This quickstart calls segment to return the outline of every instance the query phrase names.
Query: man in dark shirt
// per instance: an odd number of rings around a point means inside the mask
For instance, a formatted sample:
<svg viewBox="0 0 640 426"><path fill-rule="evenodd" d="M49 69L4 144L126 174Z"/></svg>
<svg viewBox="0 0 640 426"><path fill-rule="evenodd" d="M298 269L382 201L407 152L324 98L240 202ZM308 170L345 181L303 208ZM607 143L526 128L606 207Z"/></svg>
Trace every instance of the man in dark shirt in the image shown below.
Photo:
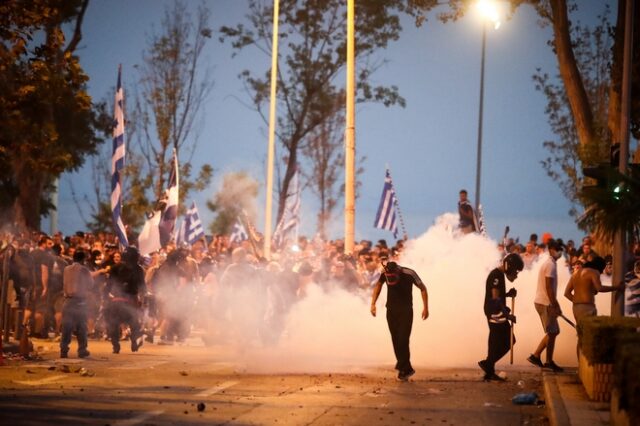
<svg viewBox="0 0 640 426"><path fill-rule="evenodd" d="M398 380L407 381L415 372L411 364L409 343L413 320L412 291L414 285L420 289L423 303L422 320L427 319L429 315L428 306L428 296L426 287L416 272L411 269L401 266L394 262L387 262L384 271L380 276L374 288L370 312L375 317L377 312L376 303L384 283L387 283L387 322L391 334L394 351L397 361L395 369L399 371Z"/></svg>
<svg viewBox="0 0 640 426"><path fill-rule="evenodd" d="M38 242L38 247L30 254L33 260L34 274L35 279L29 295L27 306L25 313L24 324L28 326L33 317L34 323L34 327L31 334L43 338L48 338L48 330L45 324L45 315L47 310L48 304L49 279L52 262L52 257L47 246L52 245L52 241L50 237L43 235Z"/></svg>
<svg viewBox="0 0 640 426"><path fill-rule="evenodd" d="M140 297L146 293L146 289L143 270L138 263L140 256L138 250L131 246L126 248L122 256L122 261L112 268L105 289L107 304L105 314L108 336L111 341L114 353L120 353L120 324L127 324L130 328L131 332L130 336L132 352L136 352L142 343L141 337L140 310Z"/></svg>
<svg viewBox="0 0 640 426"><path fill-rule="evenodd" d="M524 263L518 254L512 253L504 258L501 265L490 272L486 281L486 289L484 303L484 312L487 318L489 328L488 351L487 358L477 363L485 373L484 380L505 381L501 377L495 374L495 364L509 351L511 344L511 325L509 321L515 322L516 318L510 313L510 309L506 305L506 297L516 297L517 291L513 288L506 292L505 277L512 283L517 277L518 273L524 268ZM515 343L515 337L512 342Z"/></svg>
<svg viewBox="0 0 640 426"><path fill-rule="evenodd" d="M459 227L464 234L466 234L478 231L477 220L475 213L471 204L467 198L467 191L463 188L459 193L458 212L459 210Z"/></svg>

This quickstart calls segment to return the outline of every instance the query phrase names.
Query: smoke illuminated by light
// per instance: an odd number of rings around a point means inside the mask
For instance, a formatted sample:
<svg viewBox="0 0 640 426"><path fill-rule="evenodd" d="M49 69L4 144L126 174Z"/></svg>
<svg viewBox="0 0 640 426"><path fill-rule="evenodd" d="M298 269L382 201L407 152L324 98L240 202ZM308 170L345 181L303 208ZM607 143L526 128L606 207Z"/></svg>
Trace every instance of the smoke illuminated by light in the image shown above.
<svg viewBox="0 0 640 426"><path fill-rule="evenodd" d="M411 341L411 358L415 368L450 367L477 368L477 361L486 357L488 328L483 309L486 276L500 261L497 242L477 234L459 235L454 231L458 218L456 214L448 213L438 218L433 226L417 239L408 241L399 263L415 270L428 287L430 316L425 322L420 319L422 304L418 289L414 290L414 320ZM292 305L277 336L266 344L256 336L255 330L236 330L244 335L232 342L244 342L229 361L243 365L243 371L268 372L312 372L351 371L374 366L386 366L392 371L395 360L385 317L386 288L377 302L378 314L374 319L369 312L371 293L355 294L333 286L327 288L311 284L307 289L305 296ZM507 282L507 289L514 285L518 292L515 302L515 313L517 317L514 362L515 366L529 366L526 359L535 349L544 333L533 303L541 259L528 270L523 271L514 283ZM557 340L555 360L559 365L576 365L575 352L577 340L575 330L561 321L561 332ZM558 262L558 297L564 314L572 320L571 305L562 295L570 273L562 258ZM248 292L234 302L246 306L255 306L261 300L250 301L252 292ZM508 353L497 365L498 370L509 364ZM601 306L606 304L609 299L601 296L596 298Z"/></svg>

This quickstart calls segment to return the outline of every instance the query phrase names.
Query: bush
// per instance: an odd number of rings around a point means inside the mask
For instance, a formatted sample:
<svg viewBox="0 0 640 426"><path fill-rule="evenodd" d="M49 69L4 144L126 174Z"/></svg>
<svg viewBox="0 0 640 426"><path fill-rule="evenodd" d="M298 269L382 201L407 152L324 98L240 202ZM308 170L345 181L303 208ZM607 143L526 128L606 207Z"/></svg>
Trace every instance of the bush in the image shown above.
<svg viewBox="0 0 640 426"><path fill-rule="evenodd" d="M614 362L617 341L620 336L626 333L635 332L640 326L640 318L620 317L598 316L585 318L579 322L577 326L579 346L584 355L591 364L609 364Z"/></svg>
<svg viewBox="0 0 640 426"><path fill-rule="evenodd" d="M613 385L619 390L620 398L620 408L625 409L631 418L640 420L640 333L633 331L626 331L617 334L617 343L615 351L614 376L614 380Z"/></svg>

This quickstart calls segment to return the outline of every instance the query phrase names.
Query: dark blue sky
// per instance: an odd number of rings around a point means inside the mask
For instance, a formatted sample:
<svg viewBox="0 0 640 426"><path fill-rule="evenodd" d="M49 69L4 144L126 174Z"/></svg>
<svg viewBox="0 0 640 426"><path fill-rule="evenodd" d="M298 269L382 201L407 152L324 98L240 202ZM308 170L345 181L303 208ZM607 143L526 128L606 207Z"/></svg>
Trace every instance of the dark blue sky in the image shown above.
<svg viewBox="0 0 640 426"><path fill-rule="evenodd" d="M400 204L410 237L421 235L441 213L456 211L457 192L464 187L474 199L480 70L481 24L477 16L471 14L456 23L442 24L432 19L417 29L409 18L404 21L404 30L399 41L391 44L379 57L388 61L373 78L376 83L398 86L407 103L405 108L369 104L358 106L356 118L356 148L358 157L365 156L361 193L356 205L356 239L392 238L388 232L375 230L372 225L383 183L385 164L390 166ZM534 88L532 77L537 67L555 75L556 60L547 44L551 28L539 28L534 10L525 5L497 30L489 30L487 39L481 193L488 230L493 239L500 237L505 225L510 225L513 235L526 239L531 232L549 232L561 237L579 239L582 235L568 215L569 205L556 184L548 178L540 163L548 154L542 145L545 140L553 139L544 113L546 98ZM248 99L236 75L245 67L261 71L270 67L270 58L257 51L248 49L232 60L229 46L219 44L215 35L206 48L206 59L212 65L215 87L203 111L194 166L209 162L216 170L211 188L193 197L206 224L214 218L204 204L216 191L224 172L246 170L263 184L267 142L266 127L257 114L241 103ZM90 94L97 99L114 96L109 90L115 85L118 63L122 63L125 88L130 92L138 76L135 64L140 63L145 43L153 25L158 27L167 1L147 0L95 0L90 3L84 25L81 62L90 78ZM61 180L59 227L66 234L84 227L70 193L69 182L73 180L76 193L91 191L89 167L78 174L64 175ZM247 4L239 0L217 0L206 2L212 13L212 28L233 24L243 19ZM303 193L303 232L309 235L315 230L315 201L312 193ZM594 19L602 7L599 1L580 2L582 19ZM339 215L334 222L332 237L341 237L344 230L341 203ZM264 204L263 189L258 198L259 211ZM264 227L261 210L257 228Z"/></svg>

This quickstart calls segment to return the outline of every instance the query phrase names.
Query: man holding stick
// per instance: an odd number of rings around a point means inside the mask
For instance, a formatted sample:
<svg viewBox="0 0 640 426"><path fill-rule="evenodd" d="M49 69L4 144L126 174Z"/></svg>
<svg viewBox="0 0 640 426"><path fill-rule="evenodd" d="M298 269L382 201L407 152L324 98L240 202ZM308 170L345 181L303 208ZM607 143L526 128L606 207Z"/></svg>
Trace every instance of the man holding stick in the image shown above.
<svg viewBox="0 0 640 426"><path fill-rule="evenodd" d="M478 362L478 364L485 374L483 379L487 381L502 381L506 380L495 374L495 365L513 346L515 339L512 333L512 326L509 322L515 323L516 319L506 304L506 297L514 298L517 294L516 288L512 288L506 293L505 276L511 282L515 281L519 273L524 267L524 263L518 254L512 252L504 258L501 265L490 272L487 278L484 305L484 311L487 318L489 328L488 349L487 358Z"/></svg>

